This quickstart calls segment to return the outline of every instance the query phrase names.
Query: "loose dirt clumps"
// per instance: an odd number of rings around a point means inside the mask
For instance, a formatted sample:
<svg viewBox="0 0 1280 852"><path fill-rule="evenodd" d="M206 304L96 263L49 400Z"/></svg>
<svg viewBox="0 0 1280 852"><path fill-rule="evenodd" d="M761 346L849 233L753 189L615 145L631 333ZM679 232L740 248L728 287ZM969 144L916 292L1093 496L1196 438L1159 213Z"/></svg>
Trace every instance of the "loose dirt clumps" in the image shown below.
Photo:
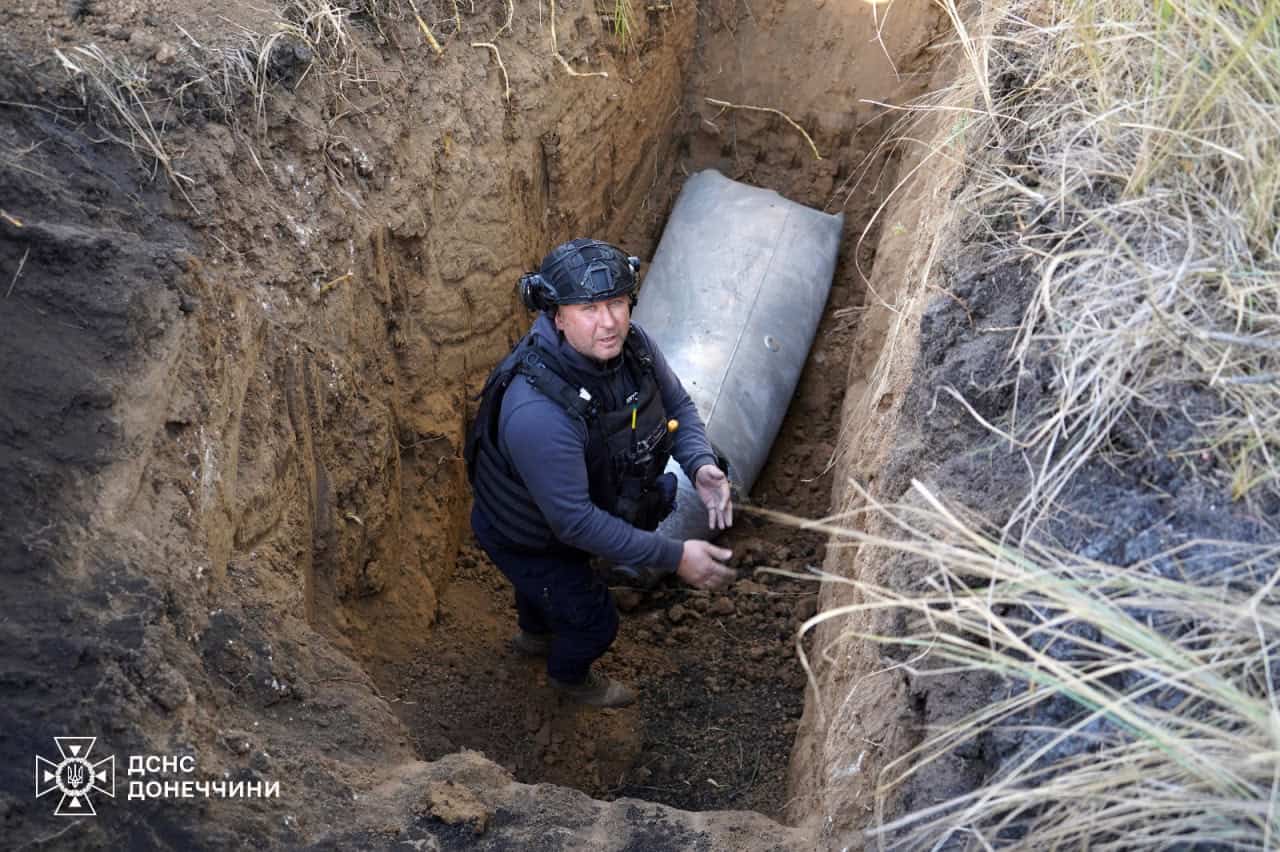
<svg viewBox="0 0 1280 852"><path fill-rule="evenodd" d="M650 592L615 589L623 615L620 637L601 664L611 674L639 688L642 699L630 708L601 712L566 703L547 685L542 660L521 657L507 645L515 626L509 586L483 556L468 548L460 558L459 571L441 603L445 613L421 656L379 678L426 760L464 747L482 751L526 783L542 781L575 787L598 797L635 796L687 809L750 809L778 817L785 792L785 767L801 708L803 677L794 652L795 627L816 607L816 589L766 575L759 581L743 580L725 594L713 596L670 585ZM738 549L747 554L735 560L749 577L751 566L780 563L761 554L765 542L743 539Z"/></svg>
<svg viewBox="0 0 1280 852"><path fill-rule="evenodd" d="M482 849L498 852L549 852L566 849L621 849L654 852L769 850L773 852L801 852L812 847L804 832L786 828L758 814L737 811L696 813L682 812L659 804L632 799L603 802L564 786L520 784L501 768L477 753L463 750L430 763L411 763L400 767L373 792L363 814L364 827L343 829L306 848L317 850L396 847L431 850Z"/></svg>

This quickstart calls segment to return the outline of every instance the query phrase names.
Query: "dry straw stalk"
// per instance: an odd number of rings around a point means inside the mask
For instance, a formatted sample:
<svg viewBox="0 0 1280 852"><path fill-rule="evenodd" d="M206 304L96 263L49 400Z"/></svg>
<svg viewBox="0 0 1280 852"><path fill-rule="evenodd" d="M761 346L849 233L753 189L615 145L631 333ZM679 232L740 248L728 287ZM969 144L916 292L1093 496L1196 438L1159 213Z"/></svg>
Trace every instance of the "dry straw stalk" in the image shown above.
<svg viewBox="0 0 1280 852"><path fill-rule="evenodd" d="M1098 3L1093 0L1064 0L1047 23L1033 27L1017 2L997 28L998 42L988 42L979 67L998 64L1019 83L989 97L990 114L965 120L965 144L974 155L968 201L1007 254L1035 259L1041 279L1011 358L1020 382L1039 352L1049 350L1054 368L1053 397L1036 411L1020 411L1013 429L1031 448L1037 479L1017 519L1028 529L1042 519L1073 474L1105 444L1113 426L1138 408L1175 410L1205 390L1218 402L1198 408L1199 441L1187 450L1212 452L1229 473L1228 494L1237 500L1280 491L1280 394L1271 378L1280 373L1280 100L1280 4L1276 0Z"/></svg>
<svg viewBox="0 0 1280 852"><path fill-rule="evenodd" d="M1245 546L1228 542L1194 541L1129 567L1113 566L1035 544L1013 547L975 518L944 503L918 481L909 501L885 507L855 484L864 506L856 516L882 532L860 530L849 516L805 525L858 545L869 560L906 559L918 581L911 589L894 589L824 573L821 580L852 587L857 601L819 613L803 625L801 635L827 622L835 635L824 653L852 641L881 644L913 678L981 674L1003 687L1003 696L947 729L934 731L921 746L887 766L882 781L882 797L946 753L1000 731L1020 737L1022 749L979 789L879 826L873 833L891 848L922 849L959 841L959 848L1169 848L1183 841L1267 849L1280 830L1280 721L1275 680L1280 673L1280 546ZM905 632L884 631L894 612L907 616Z"/></svg>
<svg viewBox="0 0 1280 852"><path fill-rule="evenodd" d="M1130 463L1110 446L1116 424L1157 415L1186 418L1194 429L1179 458L1194 459L1208 493L1259 519L1280 495L1280 75L1279 0L1015 1L985 10L988 21L963 17L955 3L943 0L969 68L961 81L915 110L900 139L943 111L955 119L928 156L963 162L967 176L960 203L986 256L1034 269L1034 291L1009 355L1007 378L1015 400L1038 400L984 426L1027 460L1031 484L1008 525L996 530L954 509L920 483L903 505L885 506L855 484L860 509L810 526L857 546L859 566L900 559L921 584L900 590L825 574L822 579L854 588L856 602L821 613L804 626L836 636L824 655L852 641L882 644L912 676L985 678L1004 686L1003 696L957 724L939 730L885 771L882 797L955 748L996 738L1019 745L978 790L881 824L873 837L897 848L1058 849L1275 848L1280 842L1280 593L1280 550L1241 543L1199 540L1130 566L1107 565L1041 544L1043 525L1078 472L1091 462ZM976 416L963 388L942 388Z"/></svg>

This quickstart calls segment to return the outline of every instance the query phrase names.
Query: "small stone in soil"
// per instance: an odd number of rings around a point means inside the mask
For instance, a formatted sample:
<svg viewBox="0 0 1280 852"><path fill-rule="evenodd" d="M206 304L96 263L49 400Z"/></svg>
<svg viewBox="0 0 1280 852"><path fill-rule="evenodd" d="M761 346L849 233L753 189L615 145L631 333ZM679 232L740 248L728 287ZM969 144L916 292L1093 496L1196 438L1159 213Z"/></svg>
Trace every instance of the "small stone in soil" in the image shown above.
<svg viewBox="0 0 1280 852"><path fill-rule="evenodd" d="M636 590L630 589L619 589L615 591L614 595L618 608L624 612L630 612L638 608L643 598L642 593Z"/></svg>

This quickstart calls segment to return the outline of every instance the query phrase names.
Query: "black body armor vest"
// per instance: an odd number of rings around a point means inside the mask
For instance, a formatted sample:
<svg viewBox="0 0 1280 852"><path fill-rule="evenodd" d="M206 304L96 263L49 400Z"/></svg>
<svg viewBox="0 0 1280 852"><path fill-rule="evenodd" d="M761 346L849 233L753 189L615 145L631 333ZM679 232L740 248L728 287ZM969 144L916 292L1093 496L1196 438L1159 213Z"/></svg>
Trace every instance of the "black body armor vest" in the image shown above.
<svg viewBox="0 0 1280 852"><path fill-rule="evenodd" d="M674 443L649 349L643 335L633 331L624 342L623 369L630 370L636 391L617 408L603 409L601 402L609 397L602 387L578 383L556 353L546 349L532 333L523 338L490 375L479 397L480 404L465 447L466 463L476 502L503 536L518 548L540 552L557 547L555 536L517 472L501 451L498 430L502 400L511 382L524 379L586 425L588 437L585 453L591 503L640 529L653 530L672 509L675 488L658 488Z"/></svg>

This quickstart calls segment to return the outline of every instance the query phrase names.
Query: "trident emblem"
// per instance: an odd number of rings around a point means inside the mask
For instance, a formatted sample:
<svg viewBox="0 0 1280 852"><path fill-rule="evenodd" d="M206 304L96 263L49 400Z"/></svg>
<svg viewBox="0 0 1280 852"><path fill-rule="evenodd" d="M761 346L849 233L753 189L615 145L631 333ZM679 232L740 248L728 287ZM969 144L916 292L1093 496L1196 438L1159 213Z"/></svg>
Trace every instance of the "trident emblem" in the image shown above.
<svg viewBox="0 0 1280 852"><path fill-rule="evenodd" d="M89 755L96 741L96 737L54 737L61 759L57 764L40 756L36 756L36 798L41 797L57 789L62 795L54 814L62 816L96 815L89 795L93 790L114 798L114 755L94 763L90 762Z"/></svg>
<svg viewBox="0 0 1280 852"><path fill-rule="evenodd" d="M81 789L84 785L85 770L83 766L78 764L73 764L67 768L67 778L69 785Z"/></svg>

